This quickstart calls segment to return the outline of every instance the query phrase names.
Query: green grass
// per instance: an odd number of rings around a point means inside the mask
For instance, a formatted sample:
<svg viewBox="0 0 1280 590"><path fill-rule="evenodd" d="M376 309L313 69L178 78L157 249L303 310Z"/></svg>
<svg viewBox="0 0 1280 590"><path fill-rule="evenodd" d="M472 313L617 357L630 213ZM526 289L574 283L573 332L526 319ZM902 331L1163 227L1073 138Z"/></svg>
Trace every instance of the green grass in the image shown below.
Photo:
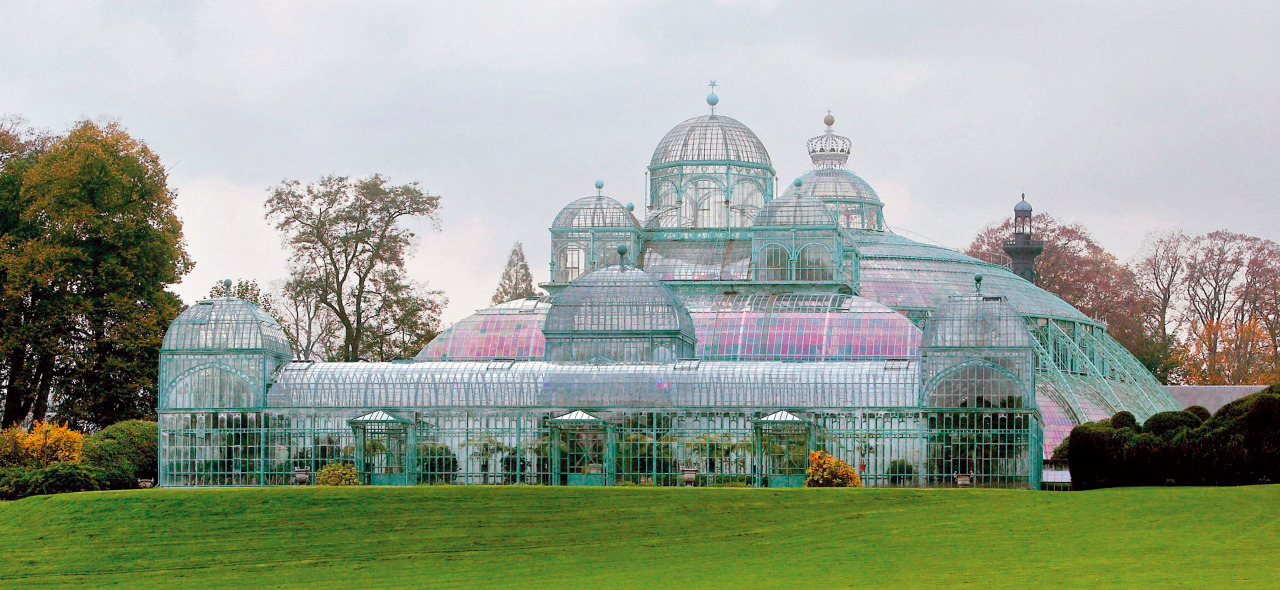
<svg viewBox="0 0 1280 590"><path fill-rule="evenodd" d="M72 494L0 503L0 588L93 587L378 587L684 587L1070 588L1273 588L1280 584L1280 485L1239 488L1157 488L1068 493L985 490L824 490L471 487L160 490Z"/></svg>

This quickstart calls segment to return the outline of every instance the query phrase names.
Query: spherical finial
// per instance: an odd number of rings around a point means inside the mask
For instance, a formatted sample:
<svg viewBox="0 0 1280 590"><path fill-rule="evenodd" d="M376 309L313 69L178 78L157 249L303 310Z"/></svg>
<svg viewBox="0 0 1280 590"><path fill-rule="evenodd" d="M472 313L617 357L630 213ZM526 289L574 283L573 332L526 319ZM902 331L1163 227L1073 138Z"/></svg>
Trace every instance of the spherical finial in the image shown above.
<svg viewBox="0 0 1280 590"><path fill-rule="evenodd" d="M634 212L635 208L635 207L634 203L632 203L628 202L625 206L626 210L630 212Z"/></svg>
<svg viewBox="0 0 1280 590"><path fill-rule="evenodd" d="M627 244L623 243L617 246L617 251L619 255L625 257L629 250Z"/></svg>
<svg viewBox="0 0 1280 590"><path fill-rule="evenodd" d="M718 103L719 99L717 94L715 92L711 92L706 96L706 101L709 106L715 107Z"/></svg>
<svg viewBox="0 0 1280 590"><path fill-rule="evenodd" d="M604 184L603 180L596 180L594 184L595 188L599 190L603 188Z"/></svg>
<svg viewBox="0 0 1280 590"><path fill-rule="evenodd" d="M229 279L225 279L221 281L223 286L226 291L226 296L231 297L231 291L233 282Z"/></svg>
<svg viewBox="0 0 1280 590"><path fill-rule="evenodd" d="M802 185L802 179L800 178L796 178L793 182L793 186L797 188L797 189L801 187Z"/></svg>
<svg viewBox="0 0 1280 590"><path fill-rule="evenodd" d="M827 114L823 120L825 125L829 127L834 125L835 119L829 110Z"/></svg>
<svg viewBox="0 0 1280 590"><path fill-rule="evenodd" d="M983 274L975 274L974 277L975 287L976 291L981 292L981 286L983 279Z"/></svg>

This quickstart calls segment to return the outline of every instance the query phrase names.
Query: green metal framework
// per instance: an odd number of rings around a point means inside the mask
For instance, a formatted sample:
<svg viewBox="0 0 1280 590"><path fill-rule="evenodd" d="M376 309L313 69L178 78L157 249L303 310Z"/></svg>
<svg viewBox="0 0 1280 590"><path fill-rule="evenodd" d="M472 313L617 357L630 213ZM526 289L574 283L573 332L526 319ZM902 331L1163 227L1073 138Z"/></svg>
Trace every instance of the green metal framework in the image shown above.
<svg viewBox="0 0 1280 590"><path fill-rule="evenodd" d="M774 487L799 485L811 450L824 450L856 466L868 486L948 486L967 474L976 485L1037 488L1043 459L1074 425L1128 409L1140 418L1178 407L1149 373L1093 320L1005 267L897 235L885 224L882 202L868 184L845 168L852 142L833 133L830 114L826 132L807 144L815 167L774 200L774 171L762 142L740 122L714 114L687 120L665 136L650 161L646 219L601 192L569 203L552 224L551 296L511 302L478 312L450 327L409 363L293 363L280 326L250 303L232 299L205 300L183 312L167 333L159 364L160 484L166 486L294 485L306 479L294 475L333 462L351 462L367 483L614 485L626 482L665 485L705 485L734 482Z"/></svg>

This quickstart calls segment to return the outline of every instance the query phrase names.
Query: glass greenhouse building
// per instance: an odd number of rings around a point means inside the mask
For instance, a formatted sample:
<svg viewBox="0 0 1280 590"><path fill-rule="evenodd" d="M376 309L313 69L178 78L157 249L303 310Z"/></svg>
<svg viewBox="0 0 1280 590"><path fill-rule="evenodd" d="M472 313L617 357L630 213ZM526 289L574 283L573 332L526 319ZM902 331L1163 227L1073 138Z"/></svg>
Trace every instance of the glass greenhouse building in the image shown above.
<svg viewBox="0 0 1280 590"><path fill-rule="evenodd" d="M718 98L711 94L711 113L679 123L660 141L649 164L646 214L598 192L569 203L552 221L549 296L514 301L479 311L448 328L411 360L388 363L296 362L280 325L251 303L229 298L201 301L182 312L166 333L160 358L160 483L166 487L296 485L328 462L352 462L368 484L432 483L581 485L654 484L793 486L802 484L810 450L825 450L855 466L871 486L948 486L967 475L974 485L1038 488L1043 460L1076 424L1128 409L1140 419L1179 406L1101 324L1011 271L1007 265L908 239L888 229L881 200L871 186L846 167L853 142L834 133L834 118L807 145L814 167L777 195L775 172L765 146L746 125L713 111Z"/></svg>

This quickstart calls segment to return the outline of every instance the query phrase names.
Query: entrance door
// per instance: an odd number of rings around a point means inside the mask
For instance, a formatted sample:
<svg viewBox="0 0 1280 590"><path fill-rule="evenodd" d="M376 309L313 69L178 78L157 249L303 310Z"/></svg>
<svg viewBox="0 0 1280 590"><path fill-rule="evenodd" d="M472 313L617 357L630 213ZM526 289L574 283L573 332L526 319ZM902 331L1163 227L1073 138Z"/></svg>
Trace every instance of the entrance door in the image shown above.
<svg viewBox="0 0 1280 590"><path fill-rule="evenodd" d="M806 477L810 447L810 427L806 424L766 424L760 427L762 470L768 487L803 487Z"/></svg>
<svg viewBox="0 0 1280 590"><path fill-rule="evenodd" d="M349 421L355 435L356 449L356 468L365 482L371 485L409 485L410 464L416 454L412 451L415 440L413 423L384 411L374 411Z"/></svg>

